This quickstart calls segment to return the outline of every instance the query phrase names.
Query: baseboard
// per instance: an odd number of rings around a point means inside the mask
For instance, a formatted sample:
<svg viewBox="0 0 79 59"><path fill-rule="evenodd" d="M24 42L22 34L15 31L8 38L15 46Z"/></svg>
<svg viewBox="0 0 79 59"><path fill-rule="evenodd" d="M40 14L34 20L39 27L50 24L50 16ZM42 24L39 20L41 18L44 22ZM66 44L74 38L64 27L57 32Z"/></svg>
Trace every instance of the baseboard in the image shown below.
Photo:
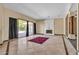
<svg viewBox="0 0 79 59"><path fill-rule="evenodd" d="M8 42L8 40L4 40L6 41L2 41L4 42L0 44L1 45L2 45L6 42Z"/></svg>
<svg viewBox="0 0 79 59"><path fill-rule="evenodd" d="M65 38L68 39L69 39L68 36L64 35Z"/></svg>
<svg viewBox="0 0 79 59"><path fill-rule="evenodd" d="M4 44L0 44L2 46Z"/></svg>
<svg viewBox="0 0 79 59"><path fill-rule="evenodd" d="M76 39L76 38L75 34L69 34L68 37L70 39Z"/></svg>
<svg viewBox="0 0 79 59"><path fill-rule="evenodd" d="M39 35L45 35L42 33L35 33Z"/></svg>
<svg viewBox="0 0 79 59"><path fill-rule="evenodd" d="M65 34L53 34L56 35L61 36Z"/></svg>

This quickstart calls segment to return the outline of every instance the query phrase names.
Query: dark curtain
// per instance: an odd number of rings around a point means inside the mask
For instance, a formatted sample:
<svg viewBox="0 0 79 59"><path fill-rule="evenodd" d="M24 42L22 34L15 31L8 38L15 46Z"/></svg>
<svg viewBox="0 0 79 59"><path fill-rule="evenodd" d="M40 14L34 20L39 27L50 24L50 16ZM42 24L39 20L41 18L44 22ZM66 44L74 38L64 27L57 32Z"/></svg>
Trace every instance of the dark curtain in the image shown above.
<svg viewBox="0 0 79 59"><path fill-rule="evenodd" d="M27 27L26 32L26 36L29 36L29 21L27 21ZM34 28L33 31L35 35L36 33L36 23L33 23Z"/></svg>
<svg viewBox="0 0 79 59"><path fill-rule="evenodd" d="M17 23L17 19L15 18L11 18L10 16L9 21L9 39L18 38L18 30Z"/></svg>
<svg viewBox="0 0 79 59"><path fill-rule="evenodd" d="M34 24L34 34L36 34L36 23L32 23Z"/></svg>
<svg viewBox="0 0 79 59"><path fill-rule="evenodd" d="M29 25L27 20L27 23L26 28L27 26L26 32L26 36L29 36Z"/></svg>

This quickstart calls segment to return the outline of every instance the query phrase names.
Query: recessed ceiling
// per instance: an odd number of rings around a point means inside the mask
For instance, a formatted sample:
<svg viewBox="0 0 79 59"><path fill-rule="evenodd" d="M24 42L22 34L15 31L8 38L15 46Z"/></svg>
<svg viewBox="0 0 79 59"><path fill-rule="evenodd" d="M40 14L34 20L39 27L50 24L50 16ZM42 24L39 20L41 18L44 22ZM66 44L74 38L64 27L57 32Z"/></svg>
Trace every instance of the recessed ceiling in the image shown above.
<svg viewBox="0 0 79 59"><path fill-rule="evenodd" d="M8 4L10 3L7 3L3 4L5 7L13 10L17 12L21 13L25 15L30 16L36 19L43 19L54 18L58 17L63 18L65 16L71 5L72 4L66 3L12 3Z"/></svg>

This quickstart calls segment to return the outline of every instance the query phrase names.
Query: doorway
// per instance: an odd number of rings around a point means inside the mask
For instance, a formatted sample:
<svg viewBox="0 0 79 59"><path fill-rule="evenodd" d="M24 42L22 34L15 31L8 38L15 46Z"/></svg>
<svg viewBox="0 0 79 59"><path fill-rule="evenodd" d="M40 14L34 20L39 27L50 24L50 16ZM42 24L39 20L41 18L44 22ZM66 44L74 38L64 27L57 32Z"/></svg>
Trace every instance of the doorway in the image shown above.
<svg viewBox="0 0 79 59"><path fill-rule="evenodd" d="M17 19L15 18L10 17L9 20L9 39L19 38L18 37L18 30L17 23Z"/></svg>
<svg viewBox="0 0 79 59"><path fill-rule="evenodd" d="M10 18L9 21L9 38L11 39L15 38L19 38L29 36L35 34L36 34L36 23L30 22L32 21L27 21L20 19L18 19L18 20L14 18Z"/></svg>
<svg viewBox="0 0 79 59"><path fill-rule="evenodd" d="M19 19L18 21L17 19L18 25L18 37L26 37L27 29L26 31L27 27L27 21L26 21Z"/></svg>
<svg viewBox="0 0 79 59"><path fill-rule="evenodd" d="M70 16L69 21L69 37L68 35L69 39L69 40L74 47L76 50L77 48L77 43L76 45L77 41L77 17L74 16Z"/></svg>
<svg viewBox="0 0 79 59"><path fill-rule="evenodd" d="M75 35L76 37L77 33L77 18L75 16L71 16L69 19L69 34Z"/></svg>

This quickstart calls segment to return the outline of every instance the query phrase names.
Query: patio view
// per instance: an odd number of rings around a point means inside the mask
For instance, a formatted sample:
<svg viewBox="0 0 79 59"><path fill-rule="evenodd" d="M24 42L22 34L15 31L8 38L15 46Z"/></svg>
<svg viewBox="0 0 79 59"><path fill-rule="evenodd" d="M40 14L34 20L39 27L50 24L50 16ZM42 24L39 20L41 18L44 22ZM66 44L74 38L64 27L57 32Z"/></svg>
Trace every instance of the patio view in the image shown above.
<svg viewBox="0 0 79 59"><path fill-rule="evenodd" d="M26 28L27 22L23 20L18 20L18 37L25 37L26 35L26 30L27 26Z"/></svg>

